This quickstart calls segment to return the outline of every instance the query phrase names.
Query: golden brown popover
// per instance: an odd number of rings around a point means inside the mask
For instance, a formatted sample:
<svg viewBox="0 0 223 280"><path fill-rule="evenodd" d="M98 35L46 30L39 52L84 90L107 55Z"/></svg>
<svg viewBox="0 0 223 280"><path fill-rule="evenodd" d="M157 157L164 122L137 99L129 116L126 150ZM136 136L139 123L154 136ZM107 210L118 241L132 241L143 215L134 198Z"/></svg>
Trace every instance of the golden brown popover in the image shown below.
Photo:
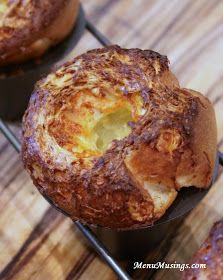
<svg viewBox="0 0 223 280"><path fill-rule="evenodd" d="M0 0L0 66L7 65L13 63L20 63L32 58L39 57L47 51L50 47L55 45L65 38L69 34L73 27L76 20L79 6L79 1L75 0Z"/></svg>
<svg viewBox="0 0 223 280"><path fill-rule="evenodd" d="M215 223L213 227L210 232L209 236L201 246L192 259L190 264L205 264L206 268L191 268L186 270L183 277L183 280L223 280L223 220L220 221Z"/></svg>
<svg viewBox="0 0 223 280"><path fill-rule="evenodd" d="M23 145L22 154L25 167L29 172L35 184L41 192L67 213L74 220L78 219L85 223L120 229L130 229L142 227L151 224L162 216L177 196L177 192L181 187L194 186L205 189L210 185L216 154L216 124L214 111L210 102L198 92L180 88L176 78L169 69L167 57L150 50L130 49L123 49L117 46L110 46L100 49L92 50L77 57L40 81L36 86L23 120Z"/></svg>

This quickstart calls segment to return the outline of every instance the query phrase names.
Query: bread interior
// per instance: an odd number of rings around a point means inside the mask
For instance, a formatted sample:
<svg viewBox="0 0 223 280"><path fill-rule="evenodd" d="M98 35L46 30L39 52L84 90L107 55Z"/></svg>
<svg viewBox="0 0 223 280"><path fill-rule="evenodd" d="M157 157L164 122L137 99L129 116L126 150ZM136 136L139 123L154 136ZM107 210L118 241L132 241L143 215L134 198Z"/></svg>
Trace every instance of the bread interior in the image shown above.
<svg viewBox="0 0 223 280"><path fill-rule="evenodd" d="M118 110L104 116L97 122L93 130L94 135L95 133L96 146L98 150L98 151L103 152L108 148L110 143L115 139L119 140L122 139L130 134L131 130L130 126L127 124L132 120L132 116L131 111L127 108L124 107L119 109Z"/></svg>

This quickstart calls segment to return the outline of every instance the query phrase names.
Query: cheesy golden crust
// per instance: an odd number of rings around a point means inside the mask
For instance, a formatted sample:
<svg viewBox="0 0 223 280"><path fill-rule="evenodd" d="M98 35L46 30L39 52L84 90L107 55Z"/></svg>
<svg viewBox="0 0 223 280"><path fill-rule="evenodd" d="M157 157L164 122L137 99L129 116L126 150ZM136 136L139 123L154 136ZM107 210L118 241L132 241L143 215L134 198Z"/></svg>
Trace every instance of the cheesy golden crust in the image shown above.
<svg viewBox="0 0 223 280"><path fill-rule="evenodd" d="M216 151L211 150L206 135L202 136L202 152L194 150L195 140L201 136L196 134L196 119L208 120L212 134L212 144L216 142L216 131L214 113L210 102L200 95L196 95L185 89L180 89L178 81L169 70L167 57L152 51L135 49L123 49L117 46L112 46L90 51L74 59L52 73L38 83L33 94L23 120L23 161L35 184L43 194L47 196L73 219L78 219L89 224L94 224L112 228L126 229L143 227L152 223L161 217L177 196L177 190L188 185L187 177L192 175L189 182L198 187L207 187L210 183ZM189 172L183 168L185 164L192 169ZM194 169L200 176L193 175Z"/></svg>
<svg viewBox="0 0 223 280"><path fill-rule="evenodd" d="M212 228L208 237L205 241L201 246L192 259L190 264L206 264L206 268L191 268L185 271L183 278L183 280L218 280L223 279L223 220L216 222Z"/></svg>
<svg viewBox="0 0 223 280"><path fill-rule="evenodd" d="M78 0L59 0L55 1L51 0L43 0L39 1L35 0L2 0L0 3L0 66L7 65L11 63L19 63L29 59L41 56L44 53L52 46L58 43L68 35L72 28L76 20L78 9Z"/></svg>

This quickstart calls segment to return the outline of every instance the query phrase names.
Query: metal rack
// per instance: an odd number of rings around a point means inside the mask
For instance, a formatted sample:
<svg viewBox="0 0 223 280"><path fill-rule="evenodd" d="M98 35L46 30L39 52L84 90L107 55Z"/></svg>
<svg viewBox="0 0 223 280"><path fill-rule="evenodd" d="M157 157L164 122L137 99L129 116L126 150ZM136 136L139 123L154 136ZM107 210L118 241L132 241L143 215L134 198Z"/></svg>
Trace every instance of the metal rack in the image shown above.
<svg viewBox="0 0 223 280"><path fill-rule="evenodd" d="M95 250L103 259L117 275L119 279L124 280L130 280L131 278L120 266L117 262L110 254L106 248L104 246L97 238L95 234L91 231L89 227L82 225L79 221L75 221L74 223L86 238L90 244ZM6 123L1 119L0 120L0 130L7 139L15 149L18 153L19 153L21 149L21 145L19 141L12 131L10 129ZM93 24L86 20L86 29L104 46L110 45L111 44L107 38L103 35L95 28ZM223 154L219 152L218 151L220 165L223 165Z"/></svg>

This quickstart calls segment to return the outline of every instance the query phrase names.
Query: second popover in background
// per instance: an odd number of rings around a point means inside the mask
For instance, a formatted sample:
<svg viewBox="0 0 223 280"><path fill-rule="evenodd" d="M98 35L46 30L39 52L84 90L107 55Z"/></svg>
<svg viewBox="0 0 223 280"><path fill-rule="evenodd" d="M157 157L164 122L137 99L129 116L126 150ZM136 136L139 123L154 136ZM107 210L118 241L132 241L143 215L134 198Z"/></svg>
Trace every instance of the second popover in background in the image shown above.
<svg viewBox="0 0 223 280"><path fill-rule="evenodd" d="M64 39L71 31L76 21L79 7L79 1L75 0L32 0L34 1L26 0L13 1L9 0L0 1L0 66L3 66L16 63L21 63L33 58L39 57L45 53L50 47L55 45Z"/></svg>

